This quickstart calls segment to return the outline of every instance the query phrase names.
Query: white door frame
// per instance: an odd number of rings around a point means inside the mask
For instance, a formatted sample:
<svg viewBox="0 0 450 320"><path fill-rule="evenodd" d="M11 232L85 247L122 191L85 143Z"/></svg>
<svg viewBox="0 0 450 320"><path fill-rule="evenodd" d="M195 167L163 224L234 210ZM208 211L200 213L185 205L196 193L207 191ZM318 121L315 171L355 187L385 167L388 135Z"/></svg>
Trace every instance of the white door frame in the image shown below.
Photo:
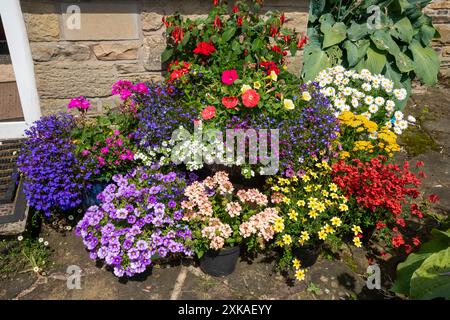
<svg viewBox="0 0 450 320"><path fill-rule="evenodd" d="M0 139L6 139L23 137L25 129L29 127L32 123L40 118L41 112L35 78L34 67L25 24L19 0L1 0L0 12L7 41L17 85L24 119L24 121L8 122L0 122Z"/></svg>

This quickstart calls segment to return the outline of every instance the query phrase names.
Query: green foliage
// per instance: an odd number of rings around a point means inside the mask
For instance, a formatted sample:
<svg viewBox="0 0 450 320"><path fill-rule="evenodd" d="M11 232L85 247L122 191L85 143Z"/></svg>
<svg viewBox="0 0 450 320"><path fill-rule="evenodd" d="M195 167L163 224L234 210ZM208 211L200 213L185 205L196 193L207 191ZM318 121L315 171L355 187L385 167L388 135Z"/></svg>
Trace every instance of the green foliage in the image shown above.
<svg viewBox="0 0 450 320"><path fill-rule="evenodd" d="M397 277L392 289L394 292L407 295L414 299L429 299L441 297L448 299L450 298L450 228L446 231L442 231L436 229L432 230L433 239L428 242L423 244L417 253L413 253L408 256L407 260L399 264L397 268Z"/></svg>
<svg viewBox="0 0 450 320"><path fill-rule="evenodd" d="M357 70L367 69L373 73L377 74L381 73L395 82L396 87L403 87L410 93L412 79L416 77L429 86L436 84L439 70L439 58L430 43L433 38L440 35L432 25L431 18L421 11L431 1L397 0L373 0L369 1L337 0L311 1L308 29L309 42L305 49L302 75L305 80L313 80L320 71L330 66L341 65L347 68L353 68Z"/></svg>

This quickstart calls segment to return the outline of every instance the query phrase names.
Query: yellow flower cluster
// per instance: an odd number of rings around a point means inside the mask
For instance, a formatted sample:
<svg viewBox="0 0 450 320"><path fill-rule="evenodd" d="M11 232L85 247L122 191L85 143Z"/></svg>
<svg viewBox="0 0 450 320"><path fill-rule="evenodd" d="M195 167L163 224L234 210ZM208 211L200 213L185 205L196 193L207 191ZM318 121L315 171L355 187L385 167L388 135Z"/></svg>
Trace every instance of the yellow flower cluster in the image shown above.
<svg viewBox="0 0 450 320"><path fill-rule="evenodd" d="M307 270L301 268L301 262L297 259L296 258L292 260L292 265L294 266L295 272L295 278L299 281L301 281L305 279L305 275Z"/></svg>
<svg viewBox="0 0 450 320"><path fill-rule="evenodd" d="M378 124L362 115L356 115L348 111L344 111L339 117L341 124L344 128L349 127L353 129L358 133L367 135L374 141L366 140L358 140L354 142L352 146L348 146L348 151L344 150L340 154L341 159L349 158L351 155L349 151L354 152L364 151L370 154L376 151L385 151L391 158L394 154L393 153L400 150L400 147L397 143L397 135L386 126L378 128ZM348 136L347 134L342 136Z"/></svg>

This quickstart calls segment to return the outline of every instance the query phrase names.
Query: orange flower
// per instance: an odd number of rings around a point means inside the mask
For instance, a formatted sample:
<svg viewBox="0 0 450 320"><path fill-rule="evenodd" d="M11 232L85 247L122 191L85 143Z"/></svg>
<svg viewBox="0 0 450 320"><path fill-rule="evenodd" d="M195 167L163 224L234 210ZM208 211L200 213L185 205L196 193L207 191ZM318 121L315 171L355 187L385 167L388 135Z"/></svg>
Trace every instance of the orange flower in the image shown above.
<svg viewBox="0 0 450 320"><path fill-rule="evenodd" d="M244 105L245 106L249 108L255 107L259 103L260 97L260 95L253 89L247 89L242 95L242 101Z"/></svg>

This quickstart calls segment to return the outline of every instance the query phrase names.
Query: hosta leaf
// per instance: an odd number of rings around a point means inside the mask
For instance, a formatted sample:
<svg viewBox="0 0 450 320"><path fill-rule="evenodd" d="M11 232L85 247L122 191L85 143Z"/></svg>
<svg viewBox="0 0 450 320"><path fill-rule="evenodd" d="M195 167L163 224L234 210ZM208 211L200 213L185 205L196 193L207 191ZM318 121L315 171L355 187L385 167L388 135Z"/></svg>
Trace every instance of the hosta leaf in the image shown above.
<svg viewBox="0 0 450 320"><path fill-rule="evenodd" d="M437 83L437 77L439 70L440 65L438 56L436 52L430 47L423 47L419 41L414 40L409 47L412 53L414 62L414 70L418 78L422 80L424 84L433 85Z"/></svg>
<svg viewBox="0 0 450 320"><path fill-rule="evenodd" d="M322 13L325 7L326 1L327 0L316 0L310 2L309 19L310 22L315 22Z"/></svg>
<svg viewBox="0 0 450 320"><path fill-rule="evenodd" d="M334 24L331 28L322 30L320 30L324 33L323 48L324 49L339 43L345 40L346 38L346 32L347 30L345 24L341 22L339 22Z"/></svg>
<svg viewBox="0 0 450 320"><path fill-rule="evenodd" d="M399 53L395 55L396 64L398 68L401 72L409 72L413 70L414 68L414 63L407 55L402 52Z"/></svg>
<svg viewBox="0 0 450 320"><path fill-rule="evenodd" d="M366 36L370 31L368 27L367 28L367 23L358 24L354 22L353 22L347 31L348 38L352 41L356 41Z"/></svg>
<svg viewBox="0 0 450 320"><path fill-rule="evenodd" d="M393 36L402 41L407 43L411 42L414 33L413 28L410 21L407 17L404 17L398 21L394 24L394 28L392 32Z"/></svg>
<svg viewBox="0 0 450 320"><path fill-rule="evenodd" d="M385 54L379 51L372 48L368 48L367 53L367 57L365 63L365 68L366 68L370 71L375 74L380 74L385 66L387 62L387 59Z"/></svg>
<svg viewBox="0 0 450 320"><path fill-rule="evenodd" d="M450 297L450 247L447 248L429 256L414 273L411 279L410 286L410 296L414 299L427 299L440 298L438 297L449 299Z"/></svg>
<svg viewBox="0 0 450 320"><path fill-rule="evenodd" d="M368 39L364 39L359 41L353 42L349 40L346 40L343 45L347 52L347 60L350 68L356 65L362 58L366 56L367 52L367 48L368 49L370 45L370 41Z"/></svg>
<svg viewBox="0 0 450 320"><path fill-rule="evenodd" d="M394 56L400 52L400 49L396 42L392 39L391 35L385 30L376 30L370 37L372 41L376 46L379 50L385 50L387 51Z"/></svg>
<svg viewBox="0 0 450 320"><path fill-rule="evenodd" d="M423 45L426 46L428 46L433 38L434 38L436 34L436 30L434 27L427 25L422 25L422 27L420 29L421 40Z"/></svg>
<svg viewBox="0 0 450 320"><path fill-rule="evenodd" d="M313 80L319 72L326 68L331 67L331 64L328 55L318 47L307 47L304 52L303 56L304 62L302 69L302 76L305 81Z"/></svg>

